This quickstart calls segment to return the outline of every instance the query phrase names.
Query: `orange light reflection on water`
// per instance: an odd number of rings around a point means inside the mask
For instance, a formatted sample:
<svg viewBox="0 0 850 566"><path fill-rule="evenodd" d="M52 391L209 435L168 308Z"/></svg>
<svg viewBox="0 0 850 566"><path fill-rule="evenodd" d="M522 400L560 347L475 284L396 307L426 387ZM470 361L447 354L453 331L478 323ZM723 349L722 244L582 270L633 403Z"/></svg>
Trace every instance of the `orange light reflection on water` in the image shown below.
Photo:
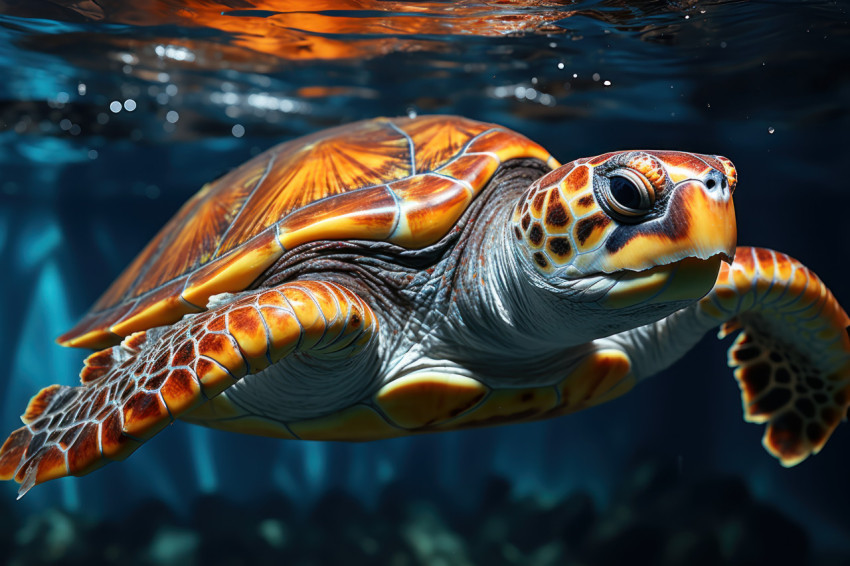
<svg viewBox="0 0 850 566"><path fill-rule="evenodd" d="M437 50L445 48L444 38L448 35L493 37L531 33L556 33L564 31L551 23L571 15L563 7L564 3L540 0L471 2L390 2L374 0L345 1L311 0L266 0L215 2L200 0L168 0L129 2L122 0L102 0L96 4L92 2L58 2L88 19L104 22L142 26L174 25L218 30L231 36L230 44L286 60L308 60L363 59L397 51ZM179 42L191 48L192 41Z"/></svg>

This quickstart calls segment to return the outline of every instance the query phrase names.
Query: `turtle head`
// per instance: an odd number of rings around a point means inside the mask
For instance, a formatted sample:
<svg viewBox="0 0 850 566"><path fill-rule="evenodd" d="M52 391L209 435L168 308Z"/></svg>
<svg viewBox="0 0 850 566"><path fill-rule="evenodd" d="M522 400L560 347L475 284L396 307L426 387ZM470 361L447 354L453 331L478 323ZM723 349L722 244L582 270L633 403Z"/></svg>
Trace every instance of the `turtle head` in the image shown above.
<svg viewBox="0 0 850 566"><path fill-rule="evenodd" d="M514 206L508 236L512 240L524 272L534 281L534 287L561 297L568 295L571 311L597 315L605 330L617 331L612 319L621 319L621 324L634 326L654 321L705 295L713 286L722 261L731 261L736 247L736 225L732 196L736 183L736 172L732 162L723 157L668 151L630 151L610 153L566 164L534 182Z"/></svg>

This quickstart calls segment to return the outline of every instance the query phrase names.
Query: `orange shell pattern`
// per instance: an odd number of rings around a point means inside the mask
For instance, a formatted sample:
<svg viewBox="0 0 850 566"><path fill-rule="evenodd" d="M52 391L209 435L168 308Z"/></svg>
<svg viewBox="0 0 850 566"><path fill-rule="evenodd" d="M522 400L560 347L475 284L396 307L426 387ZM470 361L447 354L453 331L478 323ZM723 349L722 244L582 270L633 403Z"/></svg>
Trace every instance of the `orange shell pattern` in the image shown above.
<svg viewBox="0 0 850 566"><path fill-rule="evenodd" d="M517 158L537 158L553 168L559 165L544 148L516 133L498 126L450 116L427 116L417 118L375 119L335 128L283 143L263 153L198 191L176 214L117 279L76 326L57 340L64 345L104 349L136 331L173 323L186 314L204 310L210 295L244 290L286 251L311 241L334 239L385 240L411 249L430 245L445 235L503 162Z"/></svg>

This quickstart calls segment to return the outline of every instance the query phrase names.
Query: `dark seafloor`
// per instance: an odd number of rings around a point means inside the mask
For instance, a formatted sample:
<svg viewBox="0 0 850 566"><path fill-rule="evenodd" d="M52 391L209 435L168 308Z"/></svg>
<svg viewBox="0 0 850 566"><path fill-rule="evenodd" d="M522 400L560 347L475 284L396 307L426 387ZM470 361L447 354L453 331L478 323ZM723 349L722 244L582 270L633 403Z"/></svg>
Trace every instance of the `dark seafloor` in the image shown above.
<svg viewBox="0 0 850 566"><path fill-rule="evenodd" d="M209 181L274 143L322 128L377 115L453 113L504 124L543 144L562 161L624 148L668 148L727 155L741 175L736 197L740 243L776 248L799 258L821 276L847 308L850 304L847 264L850 206L850 31L847 2L544 2L232 1L0 0L0 424L4 433L14 429L29 397L48 383L74 383L85 352L60 348L52 339L71 326L184 200ZM850 427L841 426L821 454L785 470L760 447L761 427L743 423L737 386L725 362L726 345L709 336L685 359L621 399L589 411L547 422L360 444L289 442L236 435L177 424L128 459L85 477L49 482L15 502L16 485L0 488L0 564L63 564L226 564L555 565L850 564Z"/></svg>

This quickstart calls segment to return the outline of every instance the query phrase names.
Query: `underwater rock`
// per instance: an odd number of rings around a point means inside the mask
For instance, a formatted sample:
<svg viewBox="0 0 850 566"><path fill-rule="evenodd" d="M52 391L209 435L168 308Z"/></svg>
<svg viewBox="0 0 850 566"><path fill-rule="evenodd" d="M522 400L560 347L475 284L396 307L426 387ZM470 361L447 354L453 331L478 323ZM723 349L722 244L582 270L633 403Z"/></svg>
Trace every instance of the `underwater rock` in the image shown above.
<svg viewBox="0 0 850 566"><path fill-rule="evenodd" d="M548 511L544 512L545 517L543 523L549 525L552 538L559 538L570 546L575 547L579 546L593 526L597 513L592 498L586 493L578 492L570 495L562 501L552 506Z"/></svg>
<svg viewBox="0 0 850 566"><path fill-rule="evenodd" d="M14 541L18 550L16 554L21 564L59 564L71 566L87 564L90 550L90 541L84 534L84 523L82 519L56 509L50 509L40 514L29 516L15 534Z"/></svg>
<svg viewBox="0 0 850 566"><path fill-rule="evenodd" d="M256 549L255 554L260 557L276 557L277 561L272 563L280 565L282 558L291 559L300 536L296 531L298 520L296 511L291 500L279 493L268 493L263 496L261 500L252 505L255 510L255 522L249 527L251 531L249 538ZM259 564L268 563L261 560Z"/></svg>
<svg viewBox="0 0 850 566"><path fill-rule="evenodd" d="M614 518L601 522L599 529L592 535L584 554L587 563L596 566L619 566L625 564L657 564L663 551L665 535L664 531L656 526L642 523L637 517L632 517L624 522Z"/></svg>
<svg viewBox="0 0 850 566"><path fill-rule="evenodd" d="M476 529L468 533L477 564L488 564L499 560L517 564L546 563L555 557L562 557L566 547L573 551L580 547L595 518L594 503L588 494L576 493L561 501L542 503L531 498L520 500L504 499L499 509L493 505L486 505L487 513L479 512L470 517L470 523L477 525ZM535 558L539 553L542 557Z"/></svg>
<svg viewBox="0 0 850 566"><path fill-rule="evenodd" d="M596 566L627 563L672 566L787 564L806 564L809 556L808 541L802 528L772 508L754 501L745 483L739 478L723 476L692 480L681 475L675 464L648 460L638 465L619 490L620 496L589 533L584 555L587 562Z"/></svg>
<svg viewBox="0 0 850 566"><path fill-rule="evenodd" d="M771 506L755 503L741 514L719 528L719 535L724 557L730 566L746 566L754 564L806 564L809 553L809 542L805 530Z"/></svg>
<svg viewBox="0 0 850 566"><path fill-rule="evenodd" d="M123 518L116 520L105 520L92 524L81 536L87 543L88 552L86 558L87 564L110 565L125 565L139 563L141 556L145 556L155 532L169 523L147 523L141 518L146 514L136 511L131 512L128 518Z"/></svg>
<svg viewBox="0 0 850 566"><path fill-rule="evenodd" d="M251 506L240 505L228 499L212 494L208 494L199 498L194 506L190 525L194 527L200 536L200 543L197 549L198 564L224 566L239 566L256 562L259 557L256 542L261 538L257 526L259 520Z"/></svg>
<svg viewBox="0 0 850 566"><path fill-rule="evenodd" d="M329 491L317 502L301 532L302 540L307 542L309 551L303 554L311 557L319 564L342 564L346 563L363 564L375 563L381 550L380 536L376 518L371 515L360 501L345 491L335 489Z"/></svg>
<svg viewBox="0 0 850 566"><path fill-rule="evenodd" d="M425 565L438 564L442 566L470 566L474 564L470 559L463 539L455 532L450 529L438 511L433 505L424 503L410 504L409 516L401 527L402 537L410 546L418 562L413 563Z"/></svg>
<svg viewBox="0 0 850 566"><path fill-rule="evenodd" d="M362 503L349 493L338 489L331 489L316 503L311 513L311 519L318 527L331 532L344 530L352 525L360 525L368 521L370 517Z"/></svg>
<svg viewBox="0 0 850 566"><path fill-rule="evenodd" d="M201 535L191 529L172 526L163 526L156 531L144 556L143 563L159 566L193 566L200 563L198 552L201 546ZM211 562L205 564L226 564L215 559Z"/></svg>
<svg viewBox="0 0 850 566"><path fill-rule="evenodd" d="M673 462L654 459L646 459L636 464L631 472L626 477L618 490L619 494L618 499L629 502L636 506L640 506L652 503L665 494L669 494L672 489L679 485L681 476L677 464Z"/></svg>
<svg viewBox="0 0 850 566"><path fill-rule="evenodd" d="M129 513L129 518L126 519L126 524L133 525L133 529L122 528L123 521L105 521L97 527L112 530L116 530L123 535L119 539L126 539L127 543L131 544L150 541L158 530L165 526L176 526L179 522L178 518L174 513L171 506L163 501L156 499L148 499L143 501ZM103 540L113 540L110 537Z"/></svg>
<svg viewBox="0 0 850 566"><path fill-rule="evenodd" d="M724 564L718 539L712 532L682 530L668 539L658 564L662 566L714 566L720 564Z"/></svg>
<svg viewBox="0 0 850 566"><path fill-rule="evenodd" d="M705 522L716 522L718 519L739 513L743 510L752 505L752 498L746 485L741 478L733 477L716 477L702 480L686 488L685 494L680 495L683 499L680 504L690 510L691 515L700 519Z"/></svg>
<svg viewBox="0 0 850 566"><path fill-rule="evenodd" d="M3 566L36 566L40 564L142 566L335 566L339 565L434 566L642 566L749 566L779 564L838 566L848 564L845 556L812 557L807 533L795 521L769 505L755 500L743 480L726 476L692 478L679 474L676 466L652 461L636 466L607 508L598 507L588 493L575 492L557 502L514 497L511 483L495 476L487 481L474 507L462 507L450 492L439 495L434 486L423 495L401 482L388 484L373 508L343 489L326 492L310 509L299 508L281 494L269 494L258 501L236 502L214 494L198 498L187 516L177 516L164 502L146 501L118 520L112 517L94 523L83 516L52 510L34 514L7 529L8 550L0 554ZM0 501L0 522L14 516Z"/></svg>

